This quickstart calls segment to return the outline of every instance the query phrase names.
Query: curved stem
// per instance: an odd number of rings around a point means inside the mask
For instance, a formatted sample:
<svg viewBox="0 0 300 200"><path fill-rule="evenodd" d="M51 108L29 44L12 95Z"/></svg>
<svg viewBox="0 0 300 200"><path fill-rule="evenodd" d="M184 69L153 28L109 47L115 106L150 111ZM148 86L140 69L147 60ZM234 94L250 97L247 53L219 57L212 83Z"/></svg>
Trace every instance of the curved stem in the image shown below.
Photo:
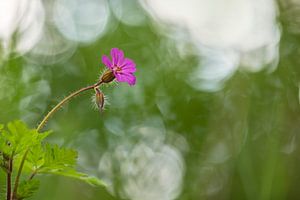
<svg viewBox="0 0 300 200"><path fill-rule="evenodd" d="M37 131L39 131L44 127L46 123L49 119L55 112L61 108L61 106L67 102L72 98L76 96L82 92L92 89L102 84L102 81L99 81L99 82L93 85L88 86L80 89L72 93L68 96L66 97L55 106L44 118L40 123L37 128Z"/></svg>
<svg viewBox="0 0 300 200"><path fill-rule="evenodd" d="M104 82L100 81L96 83L96 84L85 87L78 90L72 93L61 101L45 116L38 126L36 130L39 132L45 125L46 123L53 114L61 108L61 106L67 102L74 97L83 92L94 88L97 87L103 83ZM15 181L15 184L13 192L13 197L16 197L21 174L27 155L30 149L28 148L25 152L22 158L18 171ZM11 197L11 176L12 175L8 174L7 180L9 180L9 184L6 186L9 186L9 191L7 194L7 198L10 197ZM30 178L31 180L35 175L35 173L33 173Z"/></svg>

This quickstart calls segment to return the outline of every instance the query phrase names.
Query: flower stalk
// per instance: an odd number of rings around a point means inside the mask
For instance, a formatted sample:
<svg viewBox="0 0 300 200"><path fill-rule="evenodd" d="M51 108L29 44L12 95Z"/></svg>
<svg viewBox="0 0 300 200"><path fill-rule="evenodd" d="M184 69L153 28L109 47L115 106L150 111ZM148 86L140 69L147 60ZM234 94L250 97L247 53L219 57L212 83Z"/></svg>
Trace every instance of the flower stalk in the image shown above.
<svg viewBox="0 0 300 200"><path fill-rule="evenodd" d="M43 128L51 116L55 114L62 106L74 97L78 95L83 92L99 87L103 82L101 80L95 84L82 88L72 93L61 101L45 116L38 126L37 129L38 132ZM17 194L20 178L23 168L23 167L29 151L31 149L27 149L22 158L18 171L15 181L14 189L13 191L13 195L11 192L11 171L8 170L7 179L7 189L8 187L7 196L7 200L15 199L17 198ZM11 164L13 163L9 164L9 167L13 165ZM34 174L33 176L30 178L33 178Z"/></svg>
<svg viewBox="0 0 300 200"><path fill-rule="evenodd" d="M52 108L49 112L38 125L36 129L38 133L41 131L48 121L62 106L73 98L81 93L92 89L95 91L96 103L101 113L104 107L104 95L99 88L103 83L110 83L115 79L119 82L127 82L131 86L136 83L136 79L133 73L136 71L135 64L132 60L124 57L123 51L116 48L111 49L111 62L107 56L102 56L102 61L108 69L102 74L98 82L94 84L80 89L72 93L59 102L56 106ZM14 187L12 193L12 185L11 178L12 180L13 162L13 156L7 158L7 200L18 200L18 189L21 176L25 161L30 150L28 147L23 155L17 173L15 180ZM31 180L35 176L37 172L35 171L30 175L29 180Z"/></svg>
<svg viewBox="0 0 300 200"><path fill-rule="evenodd" d="M43 119L38 126L37 129L38 132L43 128L51 116L57 112L62 106L74 97L85 91L87 91L91 89L93 89L101 85L103 83L100 79L100 81L93 85L88 86L80 89L70 94L70 95L66 97L55 106Z"/></svg>

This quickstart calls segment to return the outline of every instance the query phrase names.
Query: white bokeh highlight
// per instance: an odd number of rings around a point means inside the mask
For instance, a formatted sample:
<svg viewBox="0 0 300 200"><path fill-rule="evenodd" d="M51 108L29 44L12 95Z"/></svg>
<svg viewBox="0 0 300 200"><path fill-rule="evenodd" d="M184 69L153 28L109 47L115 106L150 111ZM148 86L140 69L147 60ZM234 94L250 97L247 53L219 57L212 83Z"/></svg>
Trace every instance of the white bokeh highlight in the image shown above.
<svg viewBox="0 0 300 200"><path fill-rule="evenodd" d="M46 65L50 65L61 62L64 62L72 56L80 44L90 44L100 38L105 32L110 14L108 3L106 0L92 0L88 1L80 0L56 0L52 1L30 0L11 0L0 2L0 47L1 53L0 61L8 57L12 52L16 52L16 55L24 55L30 62Z"/></svg>
<svg viewBox="0 0 300 200"><path fill-rule="evenodd" d="M140 127L135 130L137 132L136 137L139 138L137 143L133 143L128 140L123 140L113 148L114 150L106 152L102 157L99 163L99 170L101 174L101 178L108 186L108 190L115 195L117 194L123 198L135 200L154 200L152 199L169 200L175 199L180 195L185 171L185 166L182 153L178 148L165 142L165 133L160 129L149 127ZM115 188L115 184L119 185L118 180L122 184ZM184 140L181 136L178 140ZM177 144L187 144L185 142ZM117 175L118 179L114 179Z"/></svg>
<svg viewBox="0 0 300 200"><path fill-rule="evenodd" d="M43 6L40 0L11 0L7 1L0 1L0 42L1 46L4 50L4 54L6 55L10 52L15 51L22 54L28 52L39 40L42 34L45 16L45 11ZM14 33L16 37L14 39ZM15 44L13 47L13 41ZM12 40L16 39L16 41Z"/></svg>
<svg viewBox="0 0 300 200"><path fill-rule="evenodd" d="M280 32L280 28L276 21L277 13L276 1L272 0L259 0L255 1L249 0L233 0L229 1L221 0L190 0L186 1L176 0L167 0L163 1L157 0L139 0L145 8L159 23L160 27L166 34L174 36L179 34L174 32L174 26L182 28L177 30L188 32L191 37L191 41L198 52L200 63L198 69L192 73L191 77L190 84L200 90L212 91L216 91L222 88L223 83L233 75L233 71L240 67L246 71L257 72L266 69L270 72L274 71L278 63ZM206 54L207 49L214 53ZM214 57L216 53L219 58ZM204 53L202 49L206 49Z"/></svg>
<svg viewBox="0 0 300 200"><path fill-rule="evenodd" d="M79 42L88 43L95 41L104 31L108 20L109 15L109 11L107 3L105 0L91 0L87 1L83 0L61 0L56 2L54 8L54 22L58 29L67 39Z"/></svg>
<svg viewBox="0 0 300 200"><path fill-rule="evenodd" d="M125 0L127 1L121 0L111 0L109 1L112 8L113 8L112 11L117 18L123 23L130 26L137 26L142 24L145 23L146 19L145 13L144 12L142 8L137 4L136 0Z"/></svg>

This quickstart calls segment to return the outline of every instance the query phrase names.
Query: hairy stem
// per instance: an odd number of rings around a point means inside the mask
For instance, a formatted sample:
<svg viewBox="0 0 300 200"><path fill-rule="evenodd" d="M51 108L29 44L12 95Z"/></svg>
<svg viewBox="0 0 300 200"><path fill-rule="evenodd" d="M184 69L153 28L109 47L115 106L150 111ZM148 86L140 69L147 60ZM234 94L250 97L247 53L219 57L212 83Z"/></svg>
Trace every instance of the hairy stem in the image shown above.
<svg viewBox="0 0 300 200"><path fill-rule="evenodd" d="M59 108L71 99L76 96L82 92L92 89L93 89L103 83L101 82L103 81L99 81L99 82L93 85L88 86L80 89L72 93L68 96L66 97L55 106L43 119L40 123L37 128L37 131L40 131L45 125L49 119L55 112L59 110Z"/></svg>
<svg viewBox="0 0 300 200"><path fill-rule="evenodd" d="M45 116L38 126L37 129L38 132L43 128L51 116L57 111L67 102L74 97L85 91L96 88L104 82L100 81L96 83L96 84L85 87L78 90L72 93L61 101ZM13 192L13 198L17 198L17 194L20 178L27 155L30 149L28 148L24 154L21 161L18 171L15 181L15 184ZM7 187L9 191L8 193L7 191L7 200L11 200L11 173L9 174L8 172L7 176L7 180L9 180L8 184L7 182ZM35 175L37 173L33 173L30 177L31 180Z"/></svg>
<svg viewBox="0 0 300 200"><path fill-rule="evenodd" d="M10 156L8 160L8 164L7 179L7 200L11 200L12 199L11 196L12 192L11 194L11 180L13 165L13 158L11 157Z"/></svg>

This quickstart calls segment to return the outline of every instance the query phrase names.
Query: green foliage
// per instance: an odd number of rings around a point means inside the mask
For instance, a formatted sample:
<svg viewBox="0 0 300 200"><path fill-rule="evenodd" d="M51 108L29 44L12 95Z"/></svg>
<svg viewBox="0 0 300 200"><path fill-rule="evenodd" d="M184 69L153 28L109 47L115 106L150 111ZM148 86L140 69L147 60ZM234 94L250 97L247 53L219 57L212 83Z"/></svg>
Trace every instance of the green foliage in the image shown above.
<svg viewBox="0 0 300 200"><path fill-rule="evenodd" d="M77 156L77 152L71 149L67 149L58 147L58 145L54 145L46 144L44 150L44 163L42 167L42 171L49 172L54 171L52 170L58 171L70 168L73 168L76 163Z"/></svg>
<svg viewBox="0 0 300 200"><path fill-rule="evenodd" d="M40 184L39 180L34 179L30 179L32 180L22 181L19 187L18 194L17 196L20 200L31 197L38 189Z"/></svg>
<svg viewBox="0 0 300 200"><path fill-rule="evenodd" d="M27 148L30 148L36 145L41 143L44 138L48 136L50 132L38 133L38 131L34 129L29 129L26 125L26 124L20 121L16 121L8 123L7 128L8 129L3 129L3 125L1 128L0 131L0 148L3 154L13 157L19 154L24 152Z"/></svg>
<svg viewBox="0 0 300 200"><path fill-rule="evenodd" d="M76 161L78 156L77 152L71 149L62 148L57 145L46 144L37 151L32 151L30 152L33 163L32 162L33 169L32 169L35 173L46 174L54 174L73 178L84 181L92 185L104 185L101 181L94 177L91 177L86 174L78 172L75 169Z"/></svg>
<svg viewBox="0 0 300 200"><path fill-rule="evenodd" d="M68 177L74 178L85 182L91 185L98 186L105 185L102 181L95 177L87 175L88 174L77 172L76 170L72 169L65 169L63 170L53 170L46 172L41 172L43 173L47 173L59 175L63 176Z"/></svg>
<svg viewBox="0 0 300 200"><path fill-rule="evenodd" d="M48 132L39 133L36 129L30 129L21 121L15 121L7 124L7 126L0 125L0 163L5 173L7 170L7 160L12 159L15 161L14 172L18 171L21 162L24 158L26 171L30 173L30 178L21 177L23 180L19 186L17 194L18 199L24 199L32 196L39 186L39 181L33 179L36 175L43 174L51 174L74 178L85 182L92 185L103 185L102 181L94 177L89 176L86 174L76 171L76 166L78 154L75 150L60 147L56 145L45 143L42 141L50 134L49 130Z"/></svg>

